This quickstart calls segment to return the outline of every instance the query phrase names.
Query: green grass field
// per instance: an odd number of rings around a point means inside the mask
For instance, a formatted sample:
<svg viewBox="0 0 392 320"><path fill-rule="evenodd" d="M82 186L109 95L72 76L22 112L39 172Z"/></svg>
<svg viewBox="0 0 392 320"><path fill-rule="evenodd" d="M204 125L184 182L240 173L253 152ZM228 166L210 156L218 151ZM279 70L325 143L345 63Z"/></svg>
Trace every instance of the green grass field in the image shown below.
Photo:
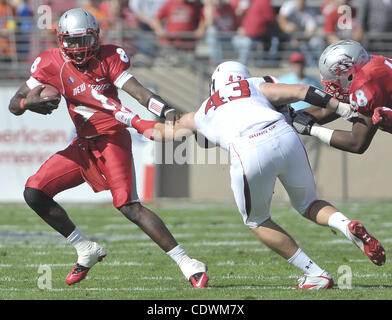
<svg viewBox="0 0 392 320"><path fill-rule="evenodd" d="M286 205L273 205L272 217L294 237L305 252L334 277L336 286L331 290L315 291L291 290L301 276L300 272L260 243L244 225L233 204L190 204L185 201L163 201L148 206L160 215L177 239L190 255L208 264L210 281L207 289L193 289L174 262L135 226L109 205L93 207L89 206L64 205L73 220L85 234L105 247L108 256L94 267L84 281L73 286L67 286L64 280L76 261L76 253L73 247L51 229L30 209L22 205L0 205L0 300L48 299L151 300L306 300L314 299L321 300L366 300L392 299L392 267L389 259L392 251L392 202L343 204L338 206L349 218L361 220L382 243L387 252L387 263L381 267L374 266L363 253L340 234L335 234L328 228L318 226L303 218ZM48 273L40 273L40 266L49 266L52 273L51 289L39 289L39 278ZM348 269L352 271L352 289L339 288L339 281L346 285L350 283L343 281Z"/></svg>

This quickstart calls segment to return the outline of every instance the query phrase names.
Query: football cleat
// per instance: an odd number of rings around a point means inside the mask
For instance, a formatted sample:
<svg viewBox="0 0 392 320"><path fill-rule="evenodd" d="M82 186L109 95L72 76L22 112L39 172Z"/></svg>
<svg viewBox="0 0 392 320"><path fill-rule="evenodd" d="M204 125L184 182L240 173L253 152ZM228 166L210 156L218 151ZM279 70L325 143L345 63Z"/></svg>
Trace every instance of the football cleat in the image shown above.
<svg viewBox="0 0 392 320"><path fill-rule="evenodd" d="M299 283L300 284L292 289L320 290L318 289L329 289L333 287L334 283L332 276L330 275L325 271L319 276L316 276L306 275L298 280Z"/></svg>
<svg viewBox="0 0 392 320"><path fill-rule="evenodd" d="M90 269L90 268L82 266L77 263L70 273L67 276L65 280L68 285L71 285L79 282L84 279L87 275L87 274Z"/></svg>
<svg viewBox="0 0 392 320"><path fill-rule="evenodd" d="M182 261L178 264L185 277L190 281L191 285L195 288L202 288L206 286L208 282L209 279L206 273L208 268L205 264L195 259L192 259L188 257L184 257Z"/></svg>
<svg viewBox="0 0 392 320"><path fill-rule="evenodd" d="M203 288L206 286L207 286L209 278L208 277L206 273L207 272L200 272L193 275L189 278L189 280L191 284L194 288Z"/></svg>
<svg viewBox="0 0 392 320"><path fill-rule="evenodd" d="M79 282L86 277L88 272L91 268L94 265L98 262L102 261L105 256L106 258L106 253L103 248L96 243L88 241L83 249L78 250L78 261L75 266L67 276L65 280L68 285L71 285Z"/></svg>
<svg viewBox="0 0 392 320"><path fill-rule="evenodd" d="M386 259L385 251L378 240L371 235L362 224L358 221L352 221L347 225L349 235L353 243L364 252L373 263L379 266L381 266L385 263Z"/></svg>

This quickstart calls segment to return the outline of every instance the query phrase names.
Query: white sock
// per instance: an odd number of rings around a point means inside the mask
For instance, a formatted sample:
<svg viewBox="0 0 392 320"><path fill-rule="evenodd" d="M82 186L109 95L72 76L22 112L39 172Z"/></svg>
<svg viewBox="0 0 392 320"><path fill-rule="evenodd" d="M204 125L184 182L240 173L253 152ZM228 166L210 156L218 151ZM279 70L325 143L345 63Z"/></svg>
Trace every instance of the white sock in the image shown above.
<svg viewBox="0 0 392 320"><path fill-rule="evenodd" d="M333 228L343 233L347 238L351 240L351 239L347 233L347 226L351 220L345 216L340 212L335 212L337 213L332 214L329 219L328 221L328 225Z"/></svg>
<svg viewBox="0 0 392 320"><path fill-rule="evenodd" d="M67 237L67 240L73 245L74 245L78 242L84 239L86 239L85 238L84 234L80 231L78 227L75 227L74 231Z"/></svg>
<svg viewBox="0 0 392 320"><path fill-rule="evenodd" d="M67 239L75 248L78 252L85 249L91 243L79 229L80 228L75 227L74 231L67 237Z"/></svg>
<svg viewBox="0 0 392 320"><path fill-rule="evenodd" d="M182 245L177 245L176 247L166 253L178 264L179 264L184 257L188 257L185 251L181 246Z"/></svg>
<svg viewBox="0 0 392 320"><path fill-rule="evenodd" d="M301 248L299 248L295 254L290 258L287 261L291 264L299 269L306 275L318 276L322 274L324 271L303 252Z"/></svg>

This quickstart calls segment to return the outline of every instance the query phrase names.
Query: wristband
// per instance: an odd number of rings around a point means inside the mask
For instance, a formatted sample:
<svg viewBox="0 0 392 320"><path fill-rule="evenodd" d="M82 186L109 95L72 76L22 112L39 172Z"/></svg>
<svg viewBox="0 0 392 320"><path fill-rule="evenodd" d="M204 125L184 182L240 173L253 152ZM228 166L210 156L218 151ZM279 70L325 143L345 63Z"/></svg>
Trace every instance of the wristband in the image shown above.
<svg viewBox="0 0 392 320"><path fill-rule="evenodd" d="M332 97L333 96L315 87L311 86L309 86L309 88L306 94L304 101L307 102L312 105L318 106L323 108L327 108L326 107L329 101Z"/></svg>
<svg viewBox="0 0 392 320"><path fill-rule="evenodd" d="M20 100L20 104L19 107L21 110L25 110L25 108L24 104L25 98L23 98Z"/></svg>
<svg viewBox="0 0 392 320"><path fill-rule="evenodd" d="M316 124L314 124L311 129L310 131L310 135L318 138L324 143L325 143L328 145L330 145L330 143L332 136L334 130L320 126Z"/></svg>
<svg viewBox="0 0 392 320"><path fill-rule="evenodd" d="M335 111L335 113L341 116L342 118L346 120L346 119L350 118L351 115L352 117L353 111L351 108L351 105L349 104L339 102L337 107Z"/></svg>
<svg viewBox="0 0 392 320"><path fill-rule="evenodd" d="M154 114L159 117L162 118L164 114L165 108L169 107L168 106L167 104L160 96L156 95L152 95L148 100L147 105L147 109Z"/></svg>

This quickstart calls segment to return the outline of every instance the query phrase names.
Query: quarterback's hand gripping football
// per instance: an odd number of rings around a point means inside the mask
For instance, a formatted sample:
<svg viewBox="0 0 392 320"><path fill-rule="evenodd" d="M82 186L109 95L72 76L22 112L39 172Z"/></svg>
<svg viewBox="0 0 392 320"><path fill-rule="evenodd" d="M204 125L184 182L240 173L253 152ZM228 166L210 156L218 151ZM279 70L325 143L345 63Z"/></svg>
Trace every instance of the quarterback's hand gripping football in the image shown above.
<svg viewBox="0 0 392 320"><path fill-rule="evenodd" d="M46 97L42 98L40 95L41 93L45 88L45 86L42 86L36 90L26 97L24 101L24 109L44 115L53 113L52 112L52 111L58 108L59 100L58 98L50 98Z"/></svg>
<svg viewBox="0 0 392 320"><path fill-rule="evenodd" d="M296 130L299 133L305 135L310 135L310 132L312 127L315 122L313 117L308 113L300 110L301 111L297 111L293 120L293 126Z"/></svg>

